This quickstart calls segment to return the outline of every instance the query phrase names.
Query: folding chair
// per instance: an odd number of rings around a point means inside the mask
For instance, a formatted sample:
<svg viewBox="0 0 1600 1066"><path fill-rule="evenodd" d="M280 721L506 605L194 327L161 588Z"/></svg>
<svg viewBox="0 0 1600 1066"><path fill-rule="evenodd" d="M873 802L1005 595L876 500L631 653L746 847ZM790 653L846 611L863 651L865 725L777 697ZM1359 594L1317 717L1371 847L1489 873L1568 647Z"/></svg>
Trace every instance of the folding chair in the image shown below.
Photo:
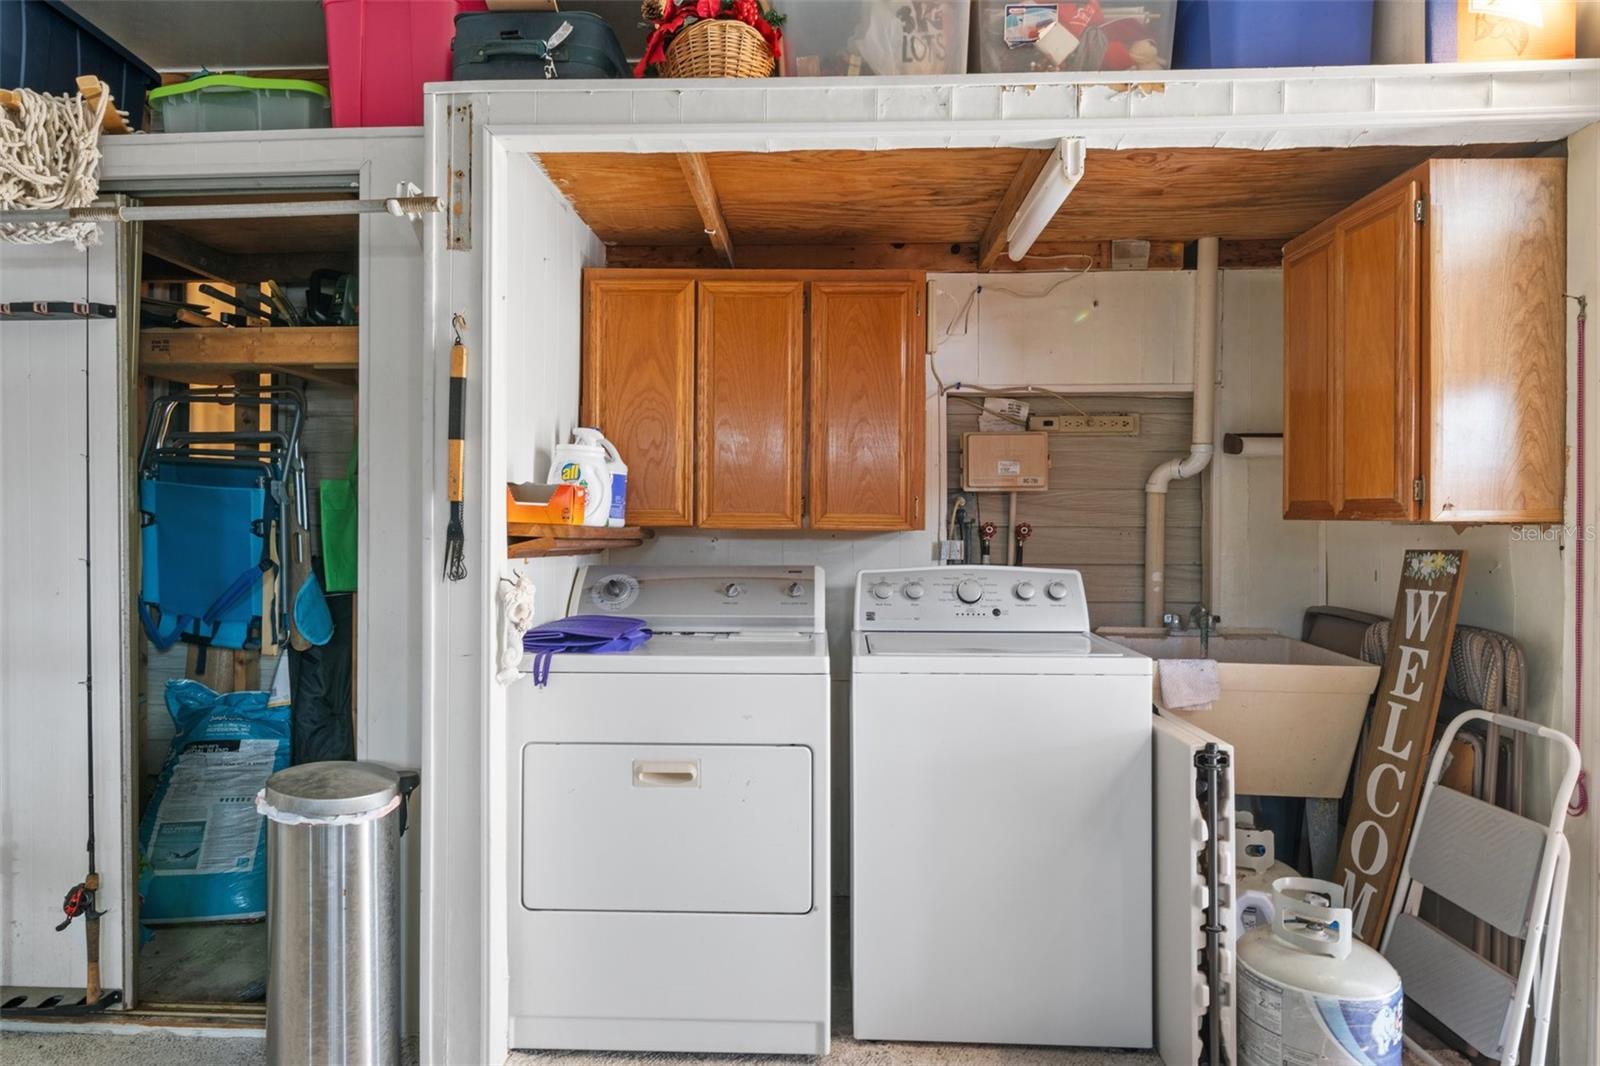
<svg viewBox="0 0 1600 1066"><path fill-rule="evenodd" d="M1435 747L1380 950L1401 975L1406 997L1481 1055L1515 1066L1531 998L1535 1018L1530 1066L1544 1066L1571 853L1563 833L1567 802L1577 779L1581 755L1573 741L1562 733L1512 717L1472 709L1453 720ZM1548 741L1557 747L1565 759L1549 820L1540 822L1438 784L1452 742L1462 726L1474 720ZM1514 977L1418 915L1424 887L1525 944ZM1438 1062L1408 1036L1405 1044L1425 1062Z"/></svg>
<svg viewBox="0 0 1600 1066"><path fill-rule="evenodd" d="M303 464L298 447L305 403L298 390L279 386L253 388L193 388L153 400L139 462L142 558L139 615L147 634L159 651L179 641L231 649L260 647L263 637L263 582L278 582L278 607L270 621L275 640L286 630L279 560L287 558L287 525L279 519L288 503L287 479L303 480ZM228 404L271 408L273 428L201 433L181 427L178 412L193 404Z"/></svg>

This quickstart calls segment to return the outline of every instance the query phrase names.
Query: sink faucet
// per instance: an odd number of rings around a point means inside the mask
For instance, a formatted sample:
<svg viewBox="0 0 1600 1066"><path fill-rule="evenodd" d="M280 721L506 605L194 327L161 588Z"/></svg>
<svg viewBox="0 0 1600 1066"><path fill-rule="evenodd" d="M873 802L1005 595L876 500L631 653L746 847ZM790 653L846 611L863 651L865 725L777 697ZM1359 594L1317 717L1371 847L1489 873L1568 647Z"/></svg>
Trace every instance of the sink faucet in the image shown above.
<svg viewBox="0 0 1600 1066"><path fill-rule="evenodd" d="M1199 630L1202 652L1202 657L1209 657L1209 640L1212 630L1213 623L1217 621L1204 604L1196 604L1189 613L1190 626Z"/></svg>

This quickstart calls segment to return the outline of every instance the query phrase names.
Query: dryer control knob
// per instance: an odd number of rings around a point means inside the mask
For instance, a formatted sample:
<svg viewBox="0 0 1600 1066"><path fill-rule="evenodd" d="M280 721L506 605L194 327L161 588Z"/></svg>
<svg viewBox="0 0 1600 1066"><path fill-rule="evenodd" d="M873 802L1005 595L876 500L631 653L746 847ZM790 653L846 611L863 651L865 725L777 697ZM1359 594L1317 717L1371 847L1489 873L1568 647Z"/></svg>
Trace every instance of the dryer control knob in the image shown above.
<svg viewBox="0 0 1600 1066"><path fill-rule="evenodd" d="M902 590L905 597L914 601L919 600L925 595L925 587L919 582L914 582L906 585Z"/></svg>
<svg viewBox="0 0 1600 1066"><path fill-rule="evenodd" d="M982 586L978 581L971 579L964 579L957 584L955 591L958 599L962 602L968 604L977 603L982 597Z"/></svg>
<svg viewBox="0 0 1600 1066"><path fill-rule="evenodd" d="M1017 598L1023 600L1030 600L1035 596L1036 592L1035 586L1030 582L1024 581L1018 583L1014 589L1014 593Z"/></svg>
<svg viewBox="0 0 1600 1066"><path fill-rule="evenodd" d="M1065 582L1055 581L1049 584L1046 589L1047 595L1054 600L1059 600L1064 599L1070 590Z"/></svg>
<svg viewBox="0 0 1600 1066"><path fill-rule="evenodd" d="M786 590L787 595L793 598L797 598L805 595L806 587L803 583L798 581L790 584Z"/></svg>
<svg viewBox="0 0 1600 1066"><path fill-rule="evenodd" d="M729 598L736 598L744 592L743 586L736 582L731 582L722 587L722 594Z"/></svg>
<svg viewBox="0 0 1600 1066"><path fill-rule="evenodd" d="M894 590L892 585L887 582L881 581L876 583L871 587L871 591L874 597L879 600L888 600L892 595Z"/></svg>
<svg viewBox="0 0 1600 1066"><path fill-rule="evenodd" d="M627 593L628 589L626 583L619 579L614 578L604 582L601 588L602 598L609 600L619 600Z"/></svg>

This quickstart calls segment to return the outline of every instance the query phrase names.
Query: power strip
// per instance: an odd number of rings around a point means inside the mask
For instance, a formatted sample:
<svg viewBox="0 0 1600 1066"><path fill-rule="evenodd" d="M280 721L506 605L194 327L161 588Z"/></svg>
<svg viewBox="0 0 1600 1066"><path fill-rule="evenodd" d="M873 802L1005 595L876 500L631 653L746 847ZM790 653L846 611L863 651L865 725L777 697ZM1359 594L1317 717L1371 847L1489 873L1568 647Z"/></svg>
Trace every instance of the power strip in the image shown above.
<svg viewBox="0 0 1600 1066"><path fill-rule="evenodd" d="M1136 414L1095 414L1091 415L1031 415L1028 421L1028 430L1078 435L1121 436L1137 436L1140 430L1140 416Z"/></svg>

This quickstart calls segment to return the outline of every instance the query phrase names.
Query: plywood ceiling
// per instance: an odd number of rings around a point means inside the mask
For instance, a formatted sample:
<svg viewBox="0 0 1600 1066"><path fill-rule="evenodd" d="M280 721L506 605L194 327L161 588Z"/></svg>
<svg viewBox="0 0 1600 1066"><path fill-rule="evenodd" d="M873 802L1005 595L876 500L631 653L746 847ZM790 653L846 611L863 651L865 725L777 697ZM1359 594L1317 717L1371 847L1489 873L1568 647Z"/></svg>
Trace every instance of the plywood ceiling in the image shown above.
<svg viewBox="0 0 1600 1066"><path fill-rule="evenodd" d="M1041 238L1041 245L1129 238L1186 242L1208 234L1228 240L1281 242L1298 235L1408 168L1449 150L1428 147L1382 146L1261 151L1229 149L1090 150L1083 179ZM1029 150L992 148L706 154L706 158L734 247L897 244L967 244L979 241ZM676 156L614 153L546 154L537 160L601 239L616 246L705 246L706 233ZM1539 146L1474 146L1473 154L1531 154Z"/></svg>

